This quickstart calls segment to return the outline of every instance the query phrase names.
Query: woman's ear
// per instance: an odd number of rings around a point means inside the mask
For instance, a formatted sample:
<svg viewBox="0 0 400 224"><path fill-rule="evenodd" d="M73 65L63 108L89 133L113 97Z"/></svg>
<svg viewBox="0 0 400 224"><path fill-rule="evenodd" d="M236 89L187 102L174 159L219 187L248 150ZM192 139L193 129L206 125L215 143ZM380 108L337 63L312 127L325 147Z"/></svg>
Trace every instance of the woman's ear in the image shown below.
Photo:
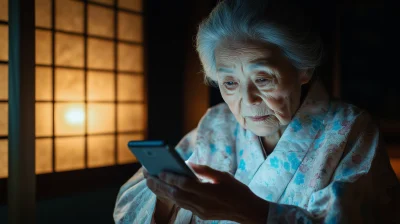
<svg viewBox="0 0 400 224"><path fill-rule="evenodd" d="M312 78L314 71L314 69L310 69L312 68L308 69L300 70L299 74L299 78L301 85L303 85L309 83Z"/></svg>

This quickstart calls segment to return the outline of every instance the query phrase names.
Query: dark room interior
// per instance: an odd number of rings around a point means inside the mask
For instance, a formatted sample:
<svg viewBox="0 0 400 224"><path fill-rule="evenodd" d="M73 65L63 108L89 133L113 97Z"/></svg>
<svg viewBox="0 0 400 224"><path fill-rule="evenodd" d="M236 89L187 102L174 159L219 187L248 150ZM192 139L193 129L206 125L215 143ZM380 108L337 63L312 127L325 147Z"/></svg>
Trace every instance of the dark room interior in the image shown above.
<svg viewBox="0 0 400 224"><path fill-rule="evenodd" d="M195 48L195 38L199 24L217 4L218 0L176 0L172 1L150 0L0 0L0 223L22 223L28 219L12 220L22 211L31 210L25 216L36 219L31 223L77 223L114 223L113 214L116 198L120 188L141 166L127 148L128 140L165 139L172 145L176 145L183 136L195 128L208 108L223 102L218 89L204 84L202 66ZM400 90L397 84L397 53L388 46L388 27L392 27L393 20L386 17L398 8L390 8L385 1L316 1L306 0L307 4L311 4L315 7L312 15L313 21L322 38L325 52L322 64L316 71L331 96L369 111L380 128L393 169L400 179ZM19 187L11 192L10 187ZM22 169L32 171L25 174ZM18 73L18 77L11 76Z"/></svg>

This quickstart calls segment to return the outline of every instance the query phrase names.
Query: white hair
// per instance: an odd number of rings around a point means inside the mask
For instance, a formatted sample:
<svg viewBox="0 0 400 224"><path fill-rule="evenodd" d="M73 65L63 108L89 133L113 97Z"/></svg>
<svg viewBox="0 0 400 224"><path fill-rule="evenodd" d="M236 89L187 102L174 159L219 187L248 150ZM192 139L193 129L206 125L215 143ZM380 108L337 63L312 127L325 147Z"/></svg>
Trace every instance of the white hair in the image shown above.
<svg viewBox="0 0 400 224"><path fill-rule="evenodd" d="M265 42L277 46L291 62L293 66L300 70L306 70L313 71L320 63L322 56L322 43L318 34L311 29L311 22L307 20L311 17L302 6L295 3L282 0L223 0L213 10L209 16L200 24L197 35L196 42L196 47L203 66L206 82L212 83L216 81L216 73L215 50L220 41L228 39L233 40L253 40Z"/></svg>

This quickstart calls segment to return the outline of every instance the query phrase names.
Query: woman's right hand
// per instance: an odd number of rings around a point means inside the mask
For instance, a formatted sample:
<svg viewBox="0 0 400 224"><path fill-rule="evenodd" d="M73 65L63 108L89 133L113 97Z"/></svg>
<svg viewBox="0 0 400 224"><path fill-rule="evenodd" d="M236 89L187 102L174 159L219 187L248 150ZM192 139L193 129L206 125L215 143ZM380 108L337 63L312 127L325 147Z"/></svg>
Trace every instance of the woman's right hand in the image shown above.
<svg viewBox="0 0 400 224"><path fill-rule="evenodd" d="M148 187L149 187L148 184L148 180L151 179L156 181L160 181L161 183L161 180L157 178L159 177L153 176L151 176L148 172L144 166L142 171L145 179L146 179L146 183ZM171 203L171 201L164 198L162 198L158 196L157 195L157 199L162 201L162 202L166 204ZM152 190L152 188L150 188L148 189Z"/></svg>
<svg viewBox="0 0 400 224"><path fill-rule="evenodd" d="M167 223L170 219L171 212L174 207L174 203L168 199L157 196L156 208L154 214L154 218L157 224L158 223ZM147 170L143 167L143 170L142 170L144 178L146 179L146 184L150 178L156 181L162 181L155 177L150 175ZM148 189L152 190L151 188Z"/></svg>

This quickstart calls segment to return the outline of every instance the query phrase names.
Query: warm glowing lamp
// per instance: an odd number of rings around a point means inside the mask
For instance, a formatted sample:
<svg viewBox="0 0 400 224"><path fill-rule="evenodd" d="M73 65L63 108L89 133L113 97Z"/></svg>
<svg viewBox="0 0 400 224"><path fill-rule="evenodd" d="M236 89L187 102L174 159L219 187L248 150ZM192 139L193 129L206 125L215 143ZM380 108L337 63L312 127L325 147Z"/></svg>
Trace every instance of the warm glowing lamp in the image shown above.
<svg viewBox="0 0 400 224"><path fill-rule="evenodd" d="M79 125L83 123L85 119L85 115L84 111L80 108L70 108L65 114L65 118L68 123L72 125Z"/></svg>

